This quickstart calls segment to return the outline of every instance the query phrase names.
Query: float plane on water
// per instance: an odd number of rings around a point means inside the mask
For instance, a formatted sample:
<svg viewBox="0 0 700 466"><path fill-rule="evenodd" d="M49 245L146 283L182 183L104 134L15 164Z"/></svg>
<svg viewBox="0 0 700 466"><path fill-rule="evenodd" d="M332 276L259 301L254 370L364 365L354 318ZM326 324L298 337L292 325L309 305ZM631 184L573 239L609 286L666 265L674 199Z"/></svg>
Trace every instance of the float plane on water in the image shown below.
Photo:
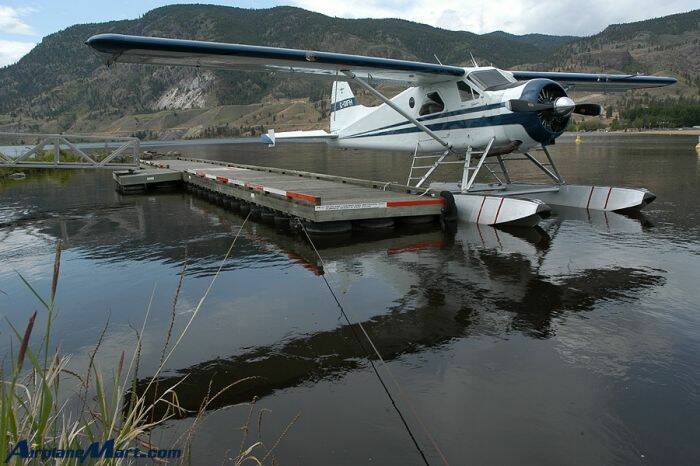
<svg viewBox="0 0 700 466"><path fill-rule="evenodd" d="M324 77L332 81L330 130L279 132L269 130L262 140L270 145L285 142L323 142L338 148L412 151L413 160L406 184L414 188L423 188L436 169L443 164L463 165L461 180L451 183L432 182L429 186L432 192L451 193L459 219L484 224L534 224L549 212L548 204L608 211L624 211L640 209L656 197L648 190L605 186L568 185L564 180L547 149L563 133L573 114L596 116L602 114L602 107L596 104L574 102L566 91L612 92L671 85L677 81L671 77L558 72L508 71L489 66L462 67L384 58L282 48L100 33L86 41L89 46L107 56L107 63L125 62L235 70L252 70ZM545 184L521 183L513 180L508 165L517 160L530 161L552 181ZM352 81L384 102L377 106L369 107L359 104L349 85ZM375 88L377 82L408 86L405 90L390 99ZM476 182L479 173L494 178L490 183ZM544 157L536 157L533 152L542 150Z"/></svg>

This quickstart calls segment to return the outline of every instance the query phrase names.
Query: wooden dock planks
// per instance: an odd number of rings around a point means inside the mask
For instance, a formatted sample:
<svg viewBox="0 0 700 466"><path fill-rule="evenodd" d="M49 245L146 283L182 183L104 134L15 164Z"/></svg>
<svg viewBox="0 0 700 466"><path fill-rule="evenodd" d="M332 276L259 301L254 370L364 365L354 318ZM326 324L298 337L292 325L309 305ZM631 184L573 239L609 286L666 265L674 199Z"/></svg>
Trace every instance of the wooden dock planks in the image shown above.
<svg viewBox="0 0 700 466"><path fill-rule="evenodd" d="M143 162L148 171L156 171L164 178L172 177L176 172L184 182L201 189L212 191L289 215L316 222L342 221L413 216L440 215L444 200L404 186L381 182L291 170L235 164L197 159L179 158L175 159ZM122 174L114 180L119 184L147 183L141 170L131 174Z"/></svg>

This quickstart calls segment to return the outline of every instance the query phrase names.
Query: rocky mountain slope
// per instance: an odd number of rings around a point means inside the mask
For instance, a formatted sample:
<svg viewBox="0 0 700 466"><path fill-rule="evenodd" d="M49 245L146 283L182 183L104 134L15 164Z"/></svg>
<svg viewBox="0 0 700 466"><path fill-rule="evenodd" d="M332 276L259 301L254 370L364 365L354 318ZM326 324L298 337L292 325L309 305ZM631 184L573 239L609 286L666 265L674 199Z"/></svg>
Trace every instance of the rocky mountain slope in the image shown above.
<svg viewBox="0 0 700 466"><path fill-rule="evenodd" d="M679 85L662 90L666 93L693 95L697 96L700 88L700 9L691 12L627 24L619 24L611 25L598 34L566 43L552 54L543 64L553 70L572 71L597 71L651 74L667 74L679 77Z"/></svg>
<svg viewBox="0 0 700 466"><path fill-rule="evenodd" d="M700 10L637 23L611 26L588 39L531 34L521 36L500 32L479 35L462 31L450 31L396 19L350 19L334 18L292 7L253 10L209 5L175 5L154 9L139 19L78 25L48 36L16 64L0 69L0 128L49 131L106 131L162 137L196 137L202 135L237 135L256 131L263 124L285 129L313 127L327 115L328 82L305 79L287 79L260 73L231 72L121 64L107 68L83 43L91 35L107 32L325 50L434 62L436 53L443 63L467 64L471 52L478 60L506 68L519 68L621 72L668 73L679 77L682 84L661 92L696 97L700 86Z"/></svg>

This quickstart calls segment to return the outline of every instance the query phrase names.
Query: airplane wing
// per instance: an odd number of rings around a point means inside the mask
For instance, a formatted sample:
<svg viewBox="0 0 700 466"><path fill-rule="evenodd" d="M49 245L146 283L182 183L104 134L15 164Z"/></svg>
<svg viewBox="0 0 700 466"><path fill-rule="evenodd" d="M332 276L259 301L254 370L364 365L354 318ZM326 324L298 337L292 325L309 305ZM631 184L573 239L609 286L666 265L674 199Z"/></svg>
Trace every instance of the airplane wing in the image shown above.
<svg viewBox="0 0 700 466"><path fill-rule="evenodd" d="M520 71L510 71L516 80L522 81L540 78L550 79L559 83L566 89L574 91L609 92L616 92L634 89L658 87L670 85L678 81L674 78L657 76L623 75L585 73L555 72Z"/></svg>
<svg viewBox="0 0 700 466"><path fill-rule="evenodd" d="M89 38L85 43L107 57L109 62L124 62L186 66L238 70L252 70L299 73L321 76L336 80L347 79L342 71L350 71L359 77L380 81L388 81L412 85L433 83L463 77L466 71L459 67L402 60L294 49L186 40L113 34L100 34Z"/></svg>

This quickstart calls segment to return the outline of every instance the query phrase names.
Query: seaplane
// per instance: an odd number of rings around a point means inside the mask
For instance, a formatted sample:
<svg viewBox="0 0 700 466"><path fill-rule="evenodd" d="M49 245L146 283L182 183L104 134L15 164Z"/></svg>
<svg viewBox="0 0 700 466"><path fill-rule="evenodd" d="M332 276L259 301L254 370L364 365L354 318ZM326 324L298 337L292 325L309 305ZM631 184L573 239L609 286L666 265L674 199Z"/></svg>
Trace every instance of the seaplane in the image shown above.
<svg viewBox="0 0 700 466"><path fill-rule="evenodd" d="M592 210L625 212L639 210L657 197L645 188L567 184L548 149L564 132L573 115L599 116L603 111L601 105L575 102L570 96L571 92L612 92L665 86L677 83L674 77L562 72L510 71L491 66L479 66L472 56L472 66L466 67L308 50L114 34L100 34L89 38L86 44L105 56L108 65L119 62L234 70L262 71L296 76L319 77L332 81L329 130L276 132L271 128L260 140L271 146L285 142L324 143L337 148L385 151L407 151L413 158L406 180L407 187L448 198L460 221L492 225L534 225L549 214L552 206L575 207ZM512 165L516 160L533 164L547 180L543 183L519 182L512 177ZM437 168L446 164L460 164L461 178L450 182L430 180ZM349 84L354 83L379 99L378 106L361 105ZM400 85L407 88L391 98L377 88L382 84Z"/></svg>

